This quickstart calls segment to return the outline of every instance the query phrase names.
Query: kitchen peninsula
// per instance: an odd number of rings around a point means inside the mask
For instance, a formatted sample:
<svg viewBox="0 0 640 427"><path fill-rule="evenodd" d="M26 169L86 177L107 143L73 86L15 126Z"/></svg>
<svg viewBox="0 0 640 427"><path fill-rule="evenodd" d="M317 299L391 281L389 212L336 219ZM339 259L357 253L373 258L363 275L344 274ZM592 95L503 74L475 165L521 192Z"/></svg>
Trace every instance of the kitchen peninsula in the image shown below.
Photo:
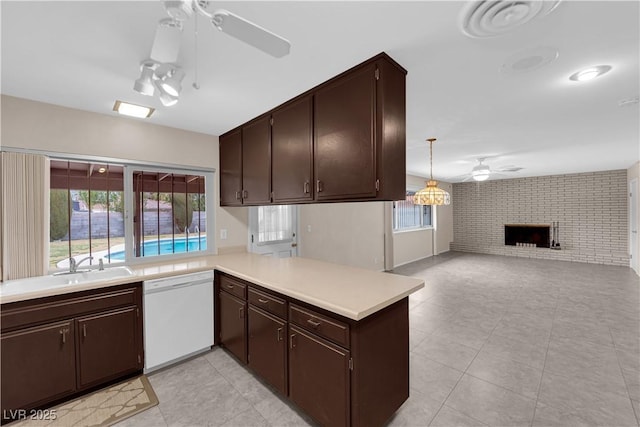
<svg viewBox="0 0 640 427"><path fill-rule="evenodd" d="M44 332L46 324L56 324L51 333L57 336L59 325L72 315L54 314L28 324L20 323L20 314L48 304L71 300L85 294L130 288L135 289L130 299L124 298L122 303L137 308L137 293L141 281L202 271L215 271L215 340L263 380L323 425L368 426L383 425L409 396L409 340L408 295L424 286L422 280L301 258L278 259L243 253L214 256L206 256L153 264L131 266L135 276L98 282L38 288L27 291L16 281L15 286L10 282L0 285L3 345L7 336L14 336L24 328L37 328ZM40 395L37 405L44 406L46 401ZM77 394L77 389L63 391L68 395ZM10 353L4 346L3 357ZM50 343L59 345L57 338Z"/></svg>

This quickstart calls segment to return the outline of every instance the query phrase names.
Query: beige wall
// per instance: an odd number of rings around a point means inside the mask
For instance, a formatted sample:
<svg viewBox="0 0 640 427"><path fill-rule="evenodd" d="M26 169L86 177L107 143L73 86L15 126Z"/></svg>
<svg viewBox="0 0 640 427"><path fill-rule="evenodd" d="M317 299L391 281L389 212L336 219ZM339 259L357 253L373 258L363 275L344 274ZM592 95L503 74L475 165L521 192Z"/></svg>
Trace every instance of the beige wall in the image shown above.
<svg viewBox="0 0 640 427"><path fill-rule="evenodd" d="M109 114L100 114L58 106L2 95L1 100L1 142L3 147L8 147L47 151L68 154L74 154L106 157L147 162L218 169L218 137L147 123L140 120L124 118ZM215 220L216 242L219 248L241 246L246 248L247 236L247 210L242 208L217 208ZM228 238L224 241L219 239L221 229L227 229ZM218 174L215 174L215 189L219 188L218 181ZM214 204L219 207L217 190Z"/></svg>
<svg viewBox="0 0 640 427"><path fill-rule="evenodd" d="M640 162L637 162L627 170L627 181L629 182L634 179L638 179L638 186L640 190ZM637 213L636 223L640 226L640 194L637 198L636 214ZM638 242L636 250L636 254L640 255L640 236L637 240ZM640 274L640 269L636 273Z"/></svg>
<svg viewBox="0 0 640 427"><path fill-rule="evenodd" d="M364 268L374 270L384 270L384 202L363 202L361 203L336 203L305 205L300 205L300 256Z"/></svg>
<svg viewBox="0 0 640 427"><path fill-rule="evenodd" d="M446 252L450 250L450 244L453 240L453 195L452 198L452 204L445 206L437 206L435 218L436 226L436 241L435 243L436 255ZM452 196L453 185L449 183L439 182L439 187L447 191Z"/></svg>
<svg viewBox="0 0 640 427"><path fill-rule="evenodd" d="M394 267L396 267L415 261L432 256L433 252L432 248L433 244L433 229L416 230L396 232L393 235L394 263Z"/></svg>

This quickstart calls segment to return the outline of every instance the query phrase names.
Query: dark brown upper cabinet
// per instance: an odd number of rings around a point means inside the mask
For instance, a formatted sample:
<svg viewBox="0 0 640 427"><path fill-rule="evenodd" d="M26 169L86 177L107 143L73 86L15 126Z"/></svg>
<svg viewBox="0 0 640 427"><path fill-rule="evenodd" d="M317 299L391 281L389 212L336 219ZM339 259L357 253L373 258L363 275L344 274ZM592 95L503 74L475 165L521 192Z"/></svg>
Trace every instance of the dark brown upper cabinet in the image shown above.
<svg viewBox="0 0 640 427"><path fill-rule="evenodd" d="M271 134L270 115L266 115L242 127L242 203L245 205L265 205L271 202L270 176L271 168Z"/></svg>
<svg viewBox="0 0 640 427"><path fill-rule="evenodd" d="M328 84L317 91L314 96L315 113L314 118L315 144L316 200L333 200L371 198L376 197L376 143L375 138L376 96L376 64L374 63L350 73Z"/></svg>
<svg viewBox="0 0 640 427"><path fill-rule="evenodd" d="M312 96L305 96L274 111L272 115L272 181L273 203L287 203L304 202L313 200L313 129L312 125L313 111Z"/></svg>
<svg viewBox="0 0 640 427"><path fill-rule="evenodd" d="M242 205L242 138L241 129L237 130L220 137L219 142L220 172L220 204L227 206Z"/></svg>
<svg viewBox="0 0 640 427"><path fill-rule="evenodd" d="M221 206L246 205L263 205L271 203L296 203L383 200L403 200L406 192L406 100L405 87L406 71L384 52L308 91L256 119L220 136ZM237 152L229 147L238 145L240 149L241 165L237 164ZM234 144L228 143L239 138L242 142Z"/></svg>

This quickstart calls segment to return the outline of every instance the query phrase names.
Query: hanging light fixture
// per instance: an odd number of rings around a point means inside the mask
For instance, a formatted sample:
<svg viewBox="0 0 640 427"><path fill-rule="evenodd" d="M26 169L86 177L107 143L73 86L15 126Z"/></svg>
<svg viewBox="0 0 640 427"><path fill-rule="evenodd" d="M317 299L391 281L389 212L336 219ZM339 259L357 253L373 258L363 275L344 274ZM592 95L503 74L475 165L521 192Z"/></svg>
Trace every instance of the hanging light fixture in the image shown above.
<svg viewBox="0 0 640 427"><path fill-rule="evenodd" d="M413 198L414 204L421 205L450 205L450 196L448 192L437 187L437 182L433 178L433 170L432 161L433 157L432 152L432 145L436 138L430 138L426 140L429 142L430 152L430 180L426 182L426 187L416 192Z"/></svg>

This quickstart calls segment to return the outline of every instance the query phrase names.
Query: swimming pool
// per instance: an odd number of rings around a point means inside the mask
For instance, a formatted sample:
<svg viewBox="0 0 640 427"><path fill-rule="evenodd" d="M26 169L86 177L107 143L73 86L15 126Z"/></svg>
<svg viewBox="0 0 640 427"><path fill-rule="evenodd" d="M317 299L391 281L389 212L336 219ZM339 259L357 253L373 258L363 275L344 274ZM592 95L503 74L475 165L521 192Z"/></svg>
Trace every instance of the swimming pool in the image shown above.
<svg viewBox="0 0 640 427"><path fill-rule="evenodd" d="M206 235L199 238L195 237L189 238L181 237L173 239L149 240L144 242L142 249L143 249L142 256L154 256L168 254L189 252L205 250L207 248ZM108 258L112 261L120 261L125 259L125 250L112 252L111 253Z"/></svg>

